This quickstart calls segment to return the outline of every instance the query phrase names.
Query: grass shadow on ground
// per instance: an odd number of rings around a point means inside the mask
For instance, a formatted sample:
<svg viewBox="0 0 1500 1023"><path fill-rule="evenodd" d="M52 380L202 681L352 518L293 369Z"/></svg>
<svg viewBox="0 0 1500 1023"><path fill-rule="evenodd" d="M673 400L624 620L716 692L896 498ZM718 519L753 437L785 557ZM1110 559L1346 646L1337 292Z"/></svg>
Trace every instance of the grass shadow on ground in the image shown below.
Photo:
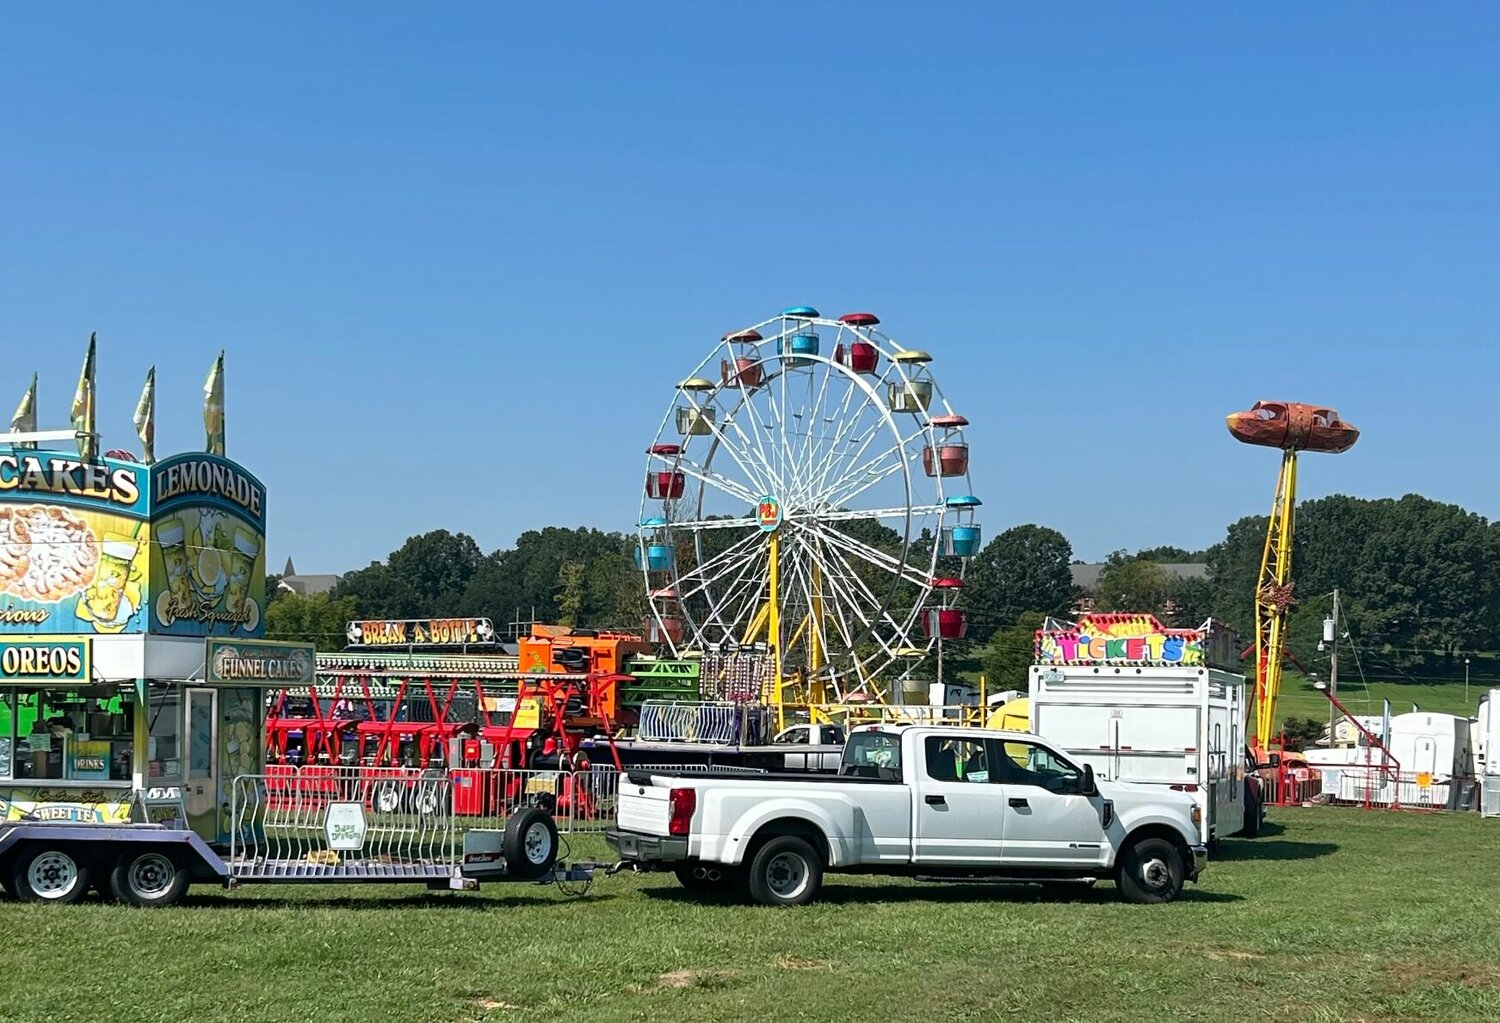
<svg viewBox="0 0 1500 1023"><path fill-rule="evenodd" d="M1221 844L1216 854L1211 856L1209 860L1228 861L1276 860L1289 861L1316 859L1330 855L1340 848L1338 844L1326 842L1310 842L1257 838L1253 839L1227 841Z"/></svg>
<svg viewBox="0 0 1500 1023"><path fill-rule="evenodd" d="M940 905L964 903L1063 904L1100 904L1117 902L1120 898L1114 885L1094 886L1067 882L1044 885L1008 882L924 882L916 885L886 884L828 884L817 896L816 902L830 905L931 903ZM687 904L745 904L746 900L734 894L698 893L675 887L644 889L642 894L653 900ZM1242 896L1188 887L1183 890L1181 902L1222 903L1244 901Z"/></svg>
<svg viewBox="0 0 1500 1023"><path fill-rule="evenodd" d="M564 906L576 899L558 892L490 897L460 892L417 892L405 895L362 895L356 886L345 894L324 898L309 898L306 893L267 895L192 891L184 904L187 909L231 909L243 911L317 908L359 911L405 909L428 909L452 911L472 910L487 911L497 908ZM616 894L590 892L584 898L591 902L606 902L616 899Z"/></svg>

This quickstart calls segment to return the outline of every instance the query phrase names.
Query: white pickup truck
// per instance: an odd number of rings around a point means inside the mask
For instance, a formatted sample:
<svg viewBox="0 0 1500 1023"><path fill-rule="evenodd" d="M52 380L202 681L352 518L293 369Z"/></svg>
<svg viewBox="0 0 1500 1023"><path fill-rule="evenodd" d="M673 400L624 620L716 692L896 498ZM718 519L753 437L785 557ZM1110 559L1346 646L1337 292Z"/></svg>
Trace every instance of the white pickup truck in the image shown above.
<svg viewBox="0 0 1500 1023"><path fill-rule="evenodd" d="M635 769L621 783L616 824L605 833L624 864L646 869L670 869L687 888L706 892L736 888L762 904L793 906L814 898L825 872L880 873L936 880L1009 879L1032 881L1114 879L1127 902L1156 903L1177 899L1185 881L1196 881L1207 860L1200 810L1190 797L1161 787L1099 781L1035 735L1004 731L913 725L870 725L850 732L838 776L715 774L678 775Z"/></svg>

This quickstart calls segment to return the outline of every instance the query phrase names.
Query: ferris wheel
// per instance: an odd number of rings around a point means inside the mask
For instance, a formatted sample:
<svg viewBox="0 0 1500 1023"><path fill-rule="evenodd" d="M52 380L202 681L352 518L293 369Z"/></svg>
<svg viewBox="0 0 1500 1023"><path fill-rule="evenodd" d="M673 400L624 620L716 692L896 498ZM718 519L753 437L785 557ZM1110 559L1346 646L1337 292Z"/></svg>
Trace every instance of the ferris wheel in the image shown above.
<svg viewBox="0 0 1500 1023"><path fill-rule="evenodd" d="M883 701L942 641L963 637L966 619L955 601L966 563L982 546L964 431L968 423L942 397L928 352L903 347L876 329L880 320L869 312L824 319L814 308L801 306L724 337L681 382L648 451L636 557L650 600L649 637L678 655L757 651L767 654L767 684L759 695L783 702Z"/></svg>

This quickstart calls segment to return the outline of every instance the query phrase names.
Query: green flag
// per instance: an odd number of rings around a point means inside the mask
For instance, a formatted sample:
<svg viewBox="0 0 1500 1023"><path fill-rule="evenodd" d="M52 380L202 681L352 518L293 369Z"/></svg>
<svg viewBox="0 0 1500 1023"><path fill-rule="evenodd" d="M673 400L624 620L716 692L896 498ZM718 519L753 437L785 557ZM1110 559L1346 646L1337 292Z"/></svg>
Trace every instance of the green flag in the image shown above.
<svg viewBox="0 0 1500 1023"><path fill-rule="evenodd" d="M224 377L224 352L221 350L211 369L205 384L204 421L206 433L206 452L223 457L225 454Z"/></svg>
<svg viewBox="0 0 1500 1023"><path fill-rule="evenodd" d="M134 413L133 422L138 436L143 446L143 462L147 465L154 464L155 382L155 369L153 365L148 371L144 387Z"/></svg>
<svg viewBox="0 0 1500 1023"><path fill-rule="evenodd" d="M36 431L36 404L37 374L34 373L30 386L18 405L10 423L10 432L15 433L28 433ZM35 442L28 442L17 446L30 447L35 447Z"/></svg>
<svg viewBox="0 0 1500 1023"><path fill-rule="evenodd" d="M98 438L95 429L96 334L91 333L90 343L71 408L72 424L78 435L78 446L80 457L85 461L92 461L95 457Z"/></svg>

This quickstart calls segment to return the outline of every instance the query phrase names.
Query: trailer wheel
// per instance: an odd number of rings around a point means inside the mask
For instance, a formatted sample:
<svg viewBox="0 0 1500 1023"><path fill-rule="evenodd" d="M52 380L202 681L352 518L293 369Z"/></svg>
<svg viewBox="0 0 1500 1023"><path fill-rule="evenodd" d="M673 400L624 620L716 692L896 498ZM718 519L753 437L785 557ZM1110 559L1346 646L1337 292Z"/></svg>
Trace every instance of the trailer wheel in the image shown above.
<svg viewBox="0 0 1500 1023"><path fill-rule="evenodd" d="M518 809L507 821L502 840L502 851L509 875L524 880L537 880L551 872L556 862L559 843L556 826L550 814L533 807Z"/></svg>
<svg viewBox="0 0 1500 1023"><path fill-rule="evenodd" d="M128 850L122 854L110 874L109 887L116 898L130 905L144 907L166 906L179 902L186 893L190 880L188 872L178 858L161 849Z"/></svg>
<svg viewBox="0 0 1500 1023"><path fill-rule="evenodd" d="M439 814L443 807L442 793L438 781L427 781L420 784L413 794L413 802L415 811L422 816L431 816Z"/></svg>
<svg viewBox="0 0 1500 1023"><path fill-rule="evenodd" d="M1166 839L1149 837L1140 840L1124 851L1119 869L1118 886L1122 897L1125 901L1137 904L1155 904L1173 901L1181 895L1185 879L1185 870L1182 855L1174 844Z"/></svg>
<svg viewBox="0 0 1500 1023"><path fill-rule="evenodd" d="M804 904L815 896L821 883L823 866L819 855L805 839L791 834L770 838L756 852L748 870L748 892L755 902L773 906L795 906Z"/></svg>
<svg viewBox="0 0 1500 1023"><path fill-rule="evenodd" d="M395 814L402 809L404 790L400 782L386 781L378 784L375 789L372 800L374 810L379 813L386 814Z"/></svg>
<svg viewBox="0 0 1500 1023"><path fill-rule="evenodd" d="M11 877L11 885L17 897L23 901L69 904L78 902L88 891L91 883L90 866L73 849L43 846L21 852L15 859Z"/></svg>

